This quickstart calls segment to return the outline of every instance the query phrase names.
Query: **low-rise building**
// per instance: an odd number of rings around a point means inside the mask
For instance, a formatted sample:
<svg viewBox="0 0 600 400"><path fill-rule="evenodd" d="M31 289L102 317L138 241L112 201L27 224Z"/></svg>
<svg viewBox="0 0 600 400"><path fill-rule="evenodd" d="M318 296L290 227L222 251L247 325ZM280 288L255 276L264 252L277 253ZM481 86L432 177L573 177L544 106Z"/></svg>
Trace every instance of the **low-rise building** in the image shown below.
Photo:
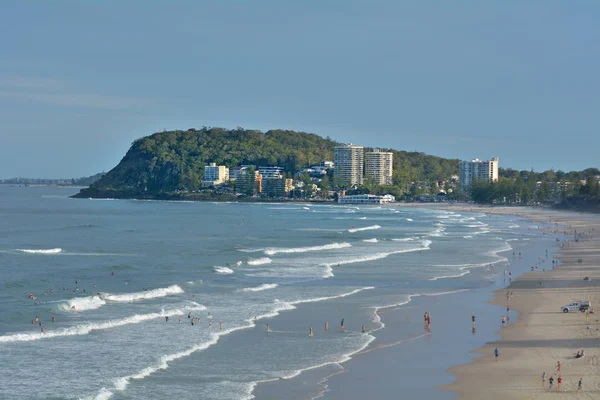
<svg viewBox="0 0 600 400"><path fill-rule="evenodd" d="M229 180L229 169L225 166L221 165L217 166L216 163L210 163L209 165L204 167L204 176L201 183L205 186L213 186L224 183Z"/></svg>
<svg viewBox="0 0 600 400"><path fill-rule="evenodd" d="M339 196L338 199L338 203L343 204L383 204L393 202L395 202L395 197L392 195L383 195L383 196L368 194L363 194L359 195Z"/></svg>

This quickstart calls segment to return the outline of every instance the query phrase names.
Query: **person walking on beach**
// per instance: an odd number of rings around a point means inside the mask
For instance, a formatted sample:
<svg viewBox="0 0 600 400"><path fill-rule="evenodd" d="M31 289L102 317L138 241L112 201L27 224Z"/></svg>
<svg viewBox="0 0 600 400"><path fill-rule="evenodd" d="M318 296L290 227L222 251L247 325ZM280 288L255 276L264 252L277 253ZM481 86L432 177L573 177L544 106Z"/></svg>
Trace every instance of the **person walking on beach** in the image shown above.
<svg viewBox="0 0 600 400"><path fill-rule="evenodd" d="M581 390L582 388L582 378L580 378L580 380L578 382L578 389L576 390Z"/></svg>
<svg viewBox="0 0 600 400"><path fill-rule="evenodd" d="M549 379L549 389L551 392L553 384L554 380L553 376L552 375Z"/></svg>
<svg viewBox="0 0 600 400"><path fill-rule="evenodd" d="M476 317L473 313L472 318L472 331L474 332L476 328Z"/></svg>
<svg viewBox="0 0 600 400"><path fill-rule="evenodd" d="M546 373L544 371L541 378L542 380L542 386L546 385L545 384L546 377Z"/></svg>
<svg viewBox="0 0 600 400"><path fill-rule="evenodd" d="M559 376L557 380L557 391L560 391L560 387L562 382L562 376L559 375Z"/></svg>
<svg viewBox="0 0 600 400"><path fill-rule="evenodd" d="M557 373L559 373L560 375L561 369L561 364L559 360L557 363Z"/></svg>
<svg viewBox="0 0 600 400"><path fill-rule="evenodd" d="M498 348L495 348L494 352L495 358L496 362L497 361L499 356L499 352Z"/></svg>

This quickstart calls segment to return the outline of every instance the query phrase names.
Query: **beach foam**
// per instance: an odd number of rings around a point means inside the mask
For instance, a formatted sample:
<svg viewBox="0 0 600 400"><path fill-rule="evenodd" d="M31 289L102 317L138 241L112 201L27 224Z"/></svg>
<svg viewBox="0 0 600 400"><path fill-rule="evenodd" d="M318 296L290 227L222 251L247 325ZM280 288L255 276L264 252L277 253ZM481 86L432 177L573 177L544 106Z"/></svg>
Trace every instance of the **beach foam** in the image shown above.
<svg viewBox="0 0 600 400"><path fill-rule="evenodd" d="M263 284L256 287L245 288L241 290L245 292L255 292L267 290L276 288L277 286L278 288L278 284Z"/></svg>
<svg viewBox="0 0 600 400"><path fill-rule="evenodd" d="M138 314L120 319L101 322L92 322L55 330L50 330L44 333L38 332L33 333L27 332L8 335L0 336L0 343L5 342L21 342L55 338L60 337L79 335L86 335L93 331L109 329L127 325L140 323L161 318L180 315L184 315L186 312L194 310L204 310L207 308L198 304L198 305L181 309L177 309L168 311L163 310L159 313Z"/></svg>
<svg viewBox="0 0 600 400"><path fill-rule="evenodd" d="M272 255L280 253L299 253L329 250L347 248L353 246L349 243L344 242L342 243L333 243L324 245L293 248L272 248L264 250L264 253L268 255Z"/></svg>
<svg viewBox="0 0 600 400"><path fill-rule="evenodd" d="M322 266L327 267L326 272L324 277L330 277L334 276L332 270L330 271L332 267L344 265L378 260L383 259L392 255L405 253L419 251L428 250L432 242L429 240L421 240L421 247L406 249L399 250L388 252L382 252L360 257L345 259L340 260L336 262L322 264Z"/></svg>
<svg viewBox="0 0 600 400"><path fill-rule="evenodd" d="M269 264L273 261L269 258L267 257L263 257L265 258L252 259L248 261L247 260L247 264L253 266L257 266L262 265Z"/></svg>
<svg viewBox="0 0 600 400"><path fill-rule="evenodd" d="M101 307L107 303L99 296L93 295L95 296L91 296L71 299L58 305L58 309L64 311L83 311L96 309ZM72 310L73 305L76 309Z"/></svg>
<svg viewBox="0 0 600 400"><path fill-rule="evenodd" d="M255 322L252 318L247 320L247 324L219 332L213 333L208 341L192 346L185 350L162 356L156 364L145 368L136 373L118 378L113 381L114 387L113 389L102 388L93 399L96 400L105 400L109 399L113 396L115 391L121 392L126 390L130 382L134 380L141 380L157 372L168 368L170 362L189 356L196 352L204 350L217 343L220 337L233 332L250 328L255 326ZM364 287L340 295L287 302L280 302L273 312L267 313L256 317L256 320L267 318L278 315L280 311L289 310L294 309L296 304L322 301L349 296L364 290L374 289L372 287ZM317 368L320 366L314 366L303 370L299 370L283 378L288 379L298 375L305 370ZM359 351L367 347L370 342L376 338L368 334L370 340L358 350ZM342 360L349 360L349 355L343 355ZM355 354L355 351L350 354Z"/></svg>
<svg viewBox="0 0 600 400"><path fill-rule="evenodd" d="M373 238L371 239L367 239L363 240L363 242L372 243L378 243L378 239L377 238Z"/></svg>
<svg viewBox="0 0 600 400"><path fill-rule="evenodd" d="M30 254L57 254L61 252L63 250L60 248L55 248L51 249L17 249L17 251Z"/></svg>
<svg viewBox="0 0 600 400"><path fill-rule="evenodd" d="M379 229L382 227L378 225L371 225L373 226L369 226L360 228L356 228L348 229L347 231L351 233L354 233L362 231L373 230Z"/></svg>
<svg viewBox="0 0 600 400"><path fill-rule="evenodd" d="M215 274L219 274L226 275L233 274L234 272L233 270L227 267L223 266L215 266L214 268L214 272Z"/></svg>
<svg viewBox="0 0 600 400"><path fill-rule="evenodd" d="M106 300L112 302L131 302L140 300L157 298L164 297L172 295L184 293L184 290L180 286L176 285L172 285L166 288L159 288L141 292L122 294L108 294L102 297Z"/></svg>

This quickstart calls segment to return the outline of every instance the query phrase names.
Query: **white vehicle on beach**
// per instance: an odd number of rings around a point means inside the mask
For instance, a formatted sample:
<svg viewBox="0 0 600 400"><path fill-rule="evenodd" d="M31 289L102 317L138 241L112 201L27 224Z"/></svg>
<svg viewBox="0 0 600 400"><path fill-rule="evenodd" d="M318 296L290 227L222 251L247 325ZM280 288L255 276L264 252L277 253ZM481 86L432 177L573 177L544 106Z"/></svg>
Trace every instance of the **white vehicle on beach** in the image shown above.
<svg viewBox="0 0 600 400"><path fill-rule="evenodd" d="M588 301L578 301L562 306L561 309L563 313L567 313L571 311L576 311L585 312L586 310L590 308L590 302Z"/></svg>

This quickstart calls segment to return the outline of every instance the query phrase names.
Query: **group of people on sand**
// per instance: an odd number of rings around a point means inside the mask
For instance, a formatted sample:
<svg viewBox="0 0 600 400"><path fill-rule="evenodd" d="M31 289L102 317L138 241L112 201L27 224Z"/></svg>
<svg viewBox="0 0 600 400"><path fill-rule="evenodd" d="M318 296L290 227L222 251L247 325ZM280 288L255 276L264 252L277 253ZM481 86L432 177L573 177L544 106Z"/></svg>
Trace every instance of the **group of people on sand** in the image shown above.
<svg viewBox="0 0 600 400"><path fill-rule="evenodd" d="M561 362L558 360L556 368L556 376L557 374L556 383L557 383L556 390L559 391L563 380L561 372ZM554 375L551 375L548 380L549 384L549 390L552 391L555 382ZM543 372L542 377L542 386L546 385L545 384L546 378L546 372ZM579 378L577 390L582 390L582 378ZM581 350L581 357L583 357L583 350ZM576 353L580 355L580 352ZM579 359L580 357L575 356Z"/></svg>

